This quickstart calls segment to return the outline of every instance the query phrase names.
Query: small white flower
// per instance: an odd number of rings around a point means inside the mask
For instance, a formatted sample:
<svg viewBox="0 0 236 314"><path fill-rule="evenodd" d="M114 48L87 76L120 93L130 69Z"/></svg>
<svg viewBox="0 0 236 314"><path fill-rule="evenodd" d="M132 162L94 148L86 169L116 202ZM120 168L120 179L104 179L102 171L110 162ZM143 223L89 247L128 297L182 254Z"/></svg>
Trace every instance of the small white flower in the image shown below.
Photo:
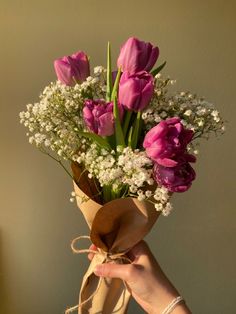
<svg viewBox="0 0 236 314"><path fill-rule="evenodd" d="M166 202L166 206L163 208L162 212L163 216L168 216L173 209L172 205L169 201L167 204Z"/></svg>
<svg viewBox="0 0 236 314"><path fill-rule="evenodd" d="M62 156L63 153L62 149L59 149L57 152L58 155L61 156Z"/></svg>
<svg viewBox="0 0 236 314"><path fill-rule="evenodd" d="M198 121L198 126L201 127L204 125L204 120L202 119Z"/></svg>
<svg viewBox="0 0 236 314"><path fill-rule="evenodd" d="M163 119L167 117L167 113L164 111L162 111L160 115L162 117L160 118L164 118Z"/></svg>
<svg viewBox="0 0 236 314"><path fill-rule="evenodd" d="M30 137L29 138L29 143L32 144L34 143L34 137L32 136Z"/></svg>
<svg viewBox="0 0 236 314"><path fill-rule="evenodd" d="M189 109L185 111L184 114L184 115L189 116L193 115L192 114L192 110Z"/></svg>
<svg viewBox="0 0 236 314"><path fill-rule="evenodd" d="M187 121L186 121L182 119L181 122L183 125L184 126L188 125L187 124Z"/></svg>
<svg viewBox="0 0 236 314"><path fill-rule="evenodd" d="M213 110L211 113L212 116L214 117L218 117L219 113L217 110Z"/></svg>
<svg viewBox="0 0 236 314"><path fill-rule="evenodd" d="M51 141L48 139L47 138L44 142L44 144L47 148L48 147L51 145Z"/></svg>
<svg viewBox="0 0 236 314"><path fill-rule="evenodd" d="M132 193L136 193L137 191L137 187L133 185L132 184L129 188L130 192Z"/></svg>
<svg viewBox="0 0 236 314"><path fill-rule="evenodd" d="M154 184L154 180L151 178L147 180L147 182L149 185L153 185Z"/></svg>
<svg viewBox="0 0 236 314"><path fill-rule="evenodd" d="M155 205L155 209L158 211L162 211L163 209L163 204L159 203L156 203Z"/></svg>
<svg viewBox="0 0 236 314"><path fill-rule="evenodd" d="M145 195L144 194L140 194L140 196L139 194L137 199L140 201L146 200L145 199Z"/></svg>
<svg viewBox="0 0 236 314"><path fill-rule="evenodd" d="M146 197L149 198L152 196L152 191L148 190L145 192Z"/></svg>

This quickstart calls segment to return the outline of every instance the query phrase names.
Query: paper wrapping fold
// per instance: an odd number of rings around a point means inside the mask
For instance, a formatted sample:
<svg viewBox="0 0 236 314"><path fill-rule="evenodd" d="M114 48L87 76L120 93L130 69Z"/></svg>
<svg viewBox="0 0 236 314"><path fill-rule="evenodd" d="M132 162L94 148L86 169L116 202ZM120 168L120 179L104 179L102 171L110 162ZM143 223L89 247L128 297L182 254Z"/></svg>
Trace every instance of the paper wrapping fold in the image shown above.
<svg viewBox="0 0 236 314"><path fill-rule="evenodd" d="M125 253L136 244L145 237L150 230L157 219L159 214L151 203L146 201L141 202L134 198L123 198L114 200L102 205L96 202L91 199L81 204L80 198L87 195L81 190L74 181L74 187L78 206L82 212L88 225L91 230L90 235L91 241L99 248L101 252L107 252L110 254ZM85 275L84 275L80 292L79 302L78 313L81 314L123 314L127 313L128 302L130 298L130 294L123 281L119 279L110 279L106 278L100 282L99 289L89 301L85 302L97 289L99 282L99 278L93 273L96 265L107 261L107 254L96 254L93 259ZM121 262L118 258L116 262Z"/></svg>

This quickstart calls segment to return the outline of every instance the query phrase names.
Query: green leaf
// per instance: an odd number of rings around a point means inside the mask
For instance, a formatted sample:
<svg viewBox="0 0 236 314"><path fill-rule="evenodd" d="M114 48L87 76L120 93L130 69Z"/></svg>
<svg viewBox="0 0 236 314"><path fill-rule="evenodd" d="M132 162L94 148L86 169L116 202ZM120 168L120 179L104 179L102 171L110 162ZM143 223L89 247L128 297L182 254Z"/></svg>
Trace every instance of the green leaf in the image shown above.
<svg viewBox="0 0 236 314"><path fill-rule="evenodd" d="M116 144L117 148L119 146L123 147L125 146L125 142L123 132L121 125L119 114L118 103L117 104L118 92L119 84L121 73L121 69L119 69L117 74L115 82L113 88L111 99L113 102L113 112L115 123L115 130Z"/></svg>
<svg viewBox="0 0 236 314"><path fill-rule="evenodd" d="M112 85L112 79L111 62L111 51L110 42L108 42L107 49L107 83L106 98L107 102L111 101Z"/></svg>
<svg viewBox="0 0 236 314"><path fill-rule="evenodd" d="M111 98L111 100L114 100L115 97L117 97L119 85L119 83L121 75L121 68L119 68L116 78L113 88Z"/></svg>
<svg viewBox="0 0 236 314"><path fill-rule="evenodd" d="M166 63L166 61L163 63L158 67L152 71L151 72L152 75L155 76L165 67Z"/></svg>
<svg viewBox="0 0 236 314"><path fill-rule="evenodd" d="M84 132L79 132L80 135L91 140L95 142L100 146L103 148L111 149L110 145L109 144L106 140L106 139L94 133Z"/></svg>

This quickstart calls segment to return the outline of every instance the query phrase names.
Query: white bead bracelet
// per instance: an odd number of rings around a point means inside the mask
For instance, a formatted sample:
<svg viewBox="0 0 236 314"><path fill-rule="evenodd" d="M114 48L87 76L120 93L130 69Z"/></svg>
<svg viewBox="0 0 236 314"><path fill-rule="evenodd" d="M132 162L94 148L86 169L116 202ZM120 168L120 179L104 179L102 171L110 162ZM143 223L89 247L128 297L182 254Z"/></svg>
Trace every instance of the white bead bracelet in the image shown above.
<svg viewBox="0 0 236 314"><path fill-rule="evenodd" d="M177 305L182 301L184 301L183 297L181 296L179 296L175 298L164 310L161 314L170 314Z"/></svg>

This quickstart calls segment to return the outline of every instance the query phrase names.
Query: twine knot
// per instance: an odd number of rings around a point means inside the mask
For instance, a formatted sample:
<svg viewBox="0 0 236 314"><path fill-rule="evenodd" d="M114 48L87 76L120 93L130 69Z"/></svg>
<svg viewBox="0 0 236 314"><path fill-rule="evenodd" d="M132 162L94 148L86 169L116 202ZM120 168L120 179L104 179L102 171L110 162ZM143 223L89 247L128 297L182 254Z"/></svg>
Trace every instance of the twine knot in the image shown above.
<svg viewBox="0 0 236 314"><path fill-rule="evenodd" d="M126 252L112 253L114 252L105 251L99 248L97 249L99 250L85 249L79 249L76 247L77 243L78 242L82 239L87 239L91 240L89 236L80 236L72 240L71 244L71 248L73 252L73 253L77 254L92 253L96 255L101 255L103 258L103 263L107 263L112 262L121 263L125 262L128 263L132 263L132 261L126 256ZM102 282L104 279L103 277L99 277L99 279L97 287L93 294L88 297L87 299L75 306L67 309L64 314L68 314L73 312L81 307L86 303L89 301L97 294ZM122 280L122 281L124 285L126 289L127 287L126 283Z"/></svg>

